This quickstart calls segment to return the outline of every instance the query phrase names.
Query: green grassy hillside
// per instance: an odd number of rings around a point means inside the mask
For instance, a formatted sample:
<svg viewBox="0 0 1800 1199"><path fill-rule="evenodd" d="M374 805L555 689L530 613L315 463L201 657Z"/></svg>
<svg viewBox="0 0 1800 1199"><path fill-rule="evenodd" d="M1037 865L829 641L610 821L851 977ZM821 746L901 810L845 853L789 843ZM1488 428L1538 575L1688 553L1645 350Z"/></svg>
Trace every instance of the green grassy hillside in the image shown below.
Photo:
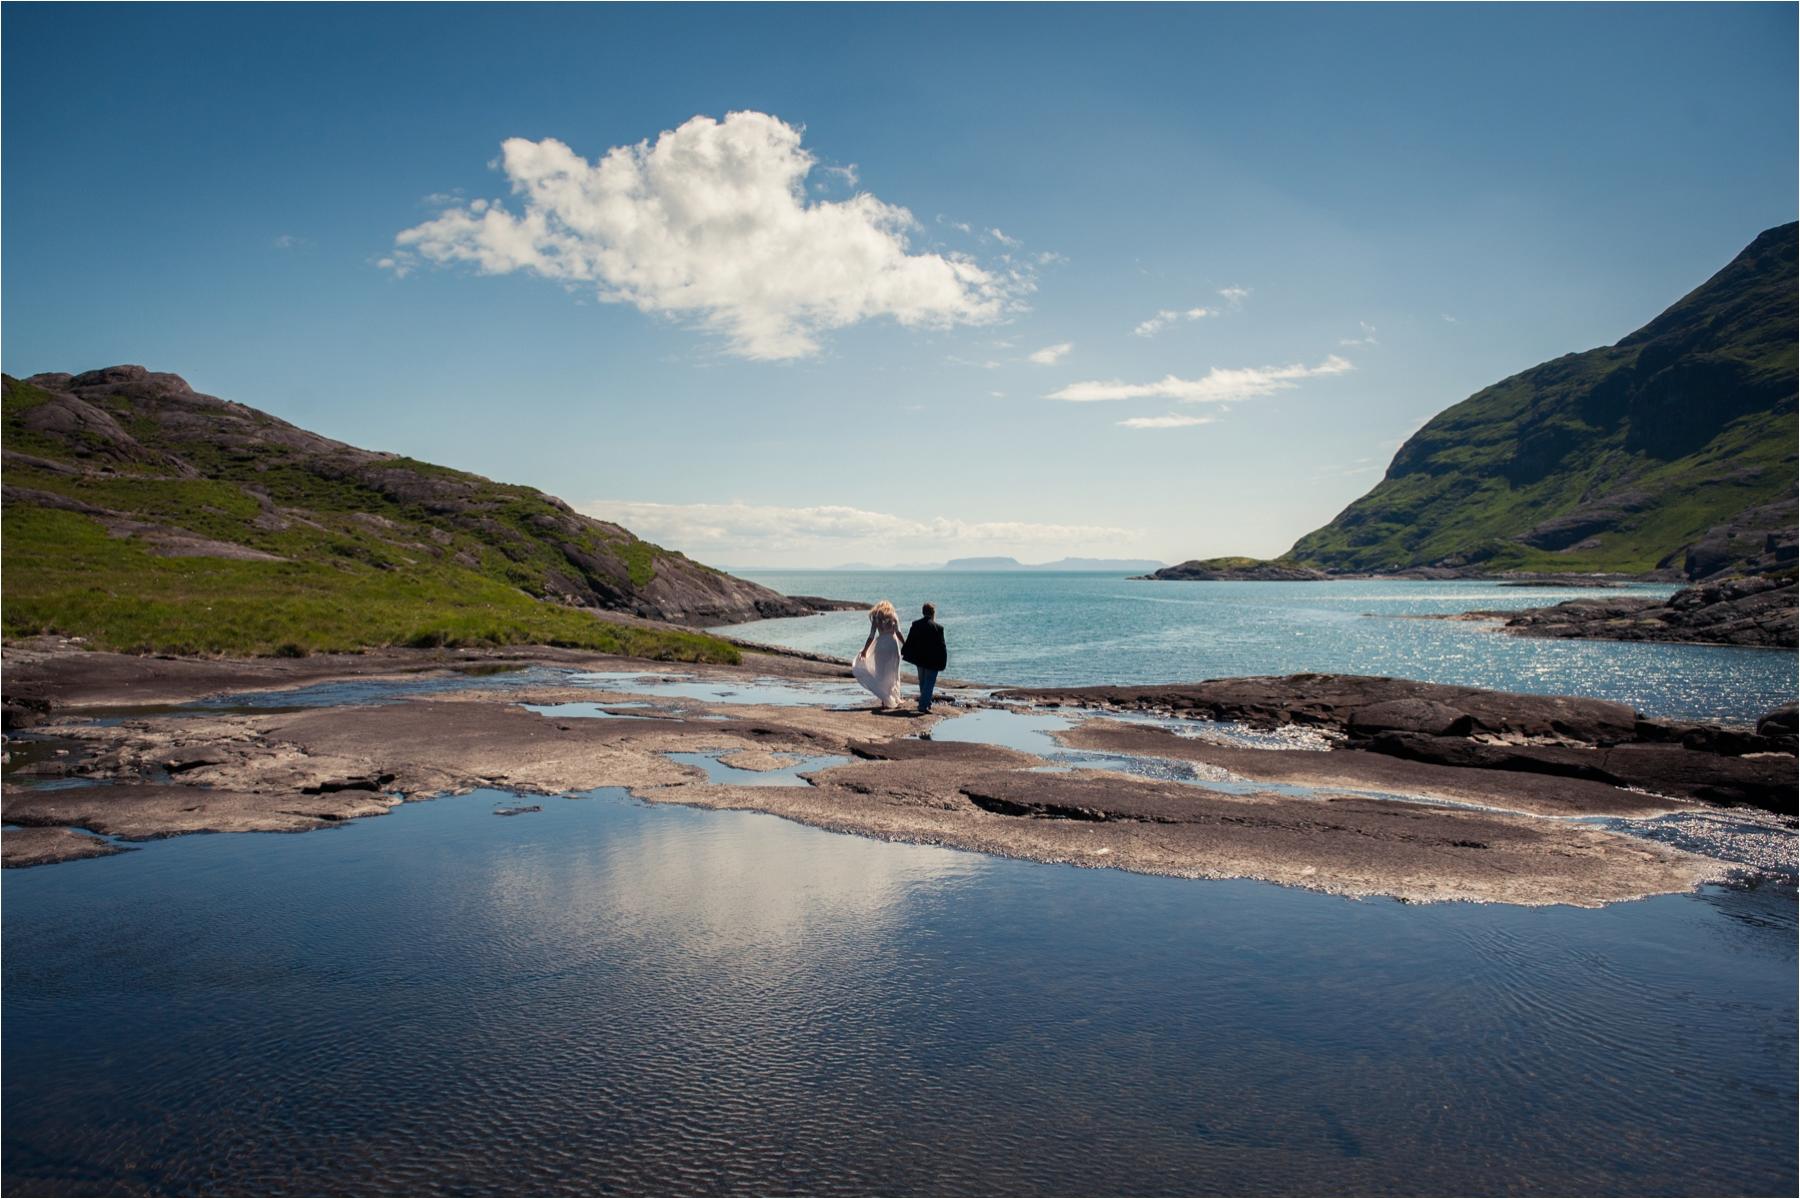
<svg viewBox="0 0 1800 1199"><path fill-rule="evenodd" d="M642 628L598 617L598 608L693 623L786 612L792 601L639 540L622 528L577 515L551 496L406 458L363 451L305 432L259 411L193 393L178 377L114 367L86 375L4 379L3 623L6 637L56 632L122 651L297 653L393 645L557 644L671 660L736 661L736 649L706 634Z"/></svg>
<svg viewBox="0 0 1800 1199"><path fill-rule="evenodd" d="M1565 356L1502 381L1438 415L1401 447L1382 482L1326 526L1297 541L1287 559L1328 569L1365 571L1443 564L1505 570L1649 572L1661 567L1697 575L1768 566L1782 553L1791 561L1796 475L1796 226L1791 224L1764 233L1728 266L1644 328L1612 346Z"/></svg>

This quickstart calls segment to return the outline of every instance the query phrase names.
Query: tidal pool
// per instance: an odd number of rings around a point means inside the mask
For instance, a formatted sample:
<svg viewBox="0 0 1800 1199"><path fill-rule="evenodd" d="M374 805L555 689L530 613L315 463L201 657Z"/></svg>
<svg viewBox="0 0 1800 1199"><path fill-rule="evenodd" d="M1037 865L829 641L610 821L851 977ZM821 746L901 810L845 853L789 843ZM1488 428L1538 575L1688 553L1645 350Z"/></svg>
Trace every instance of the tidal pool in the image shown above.
<svg viewBox="0 0 1800 1199"><path fill-rule="evenodd" d="M4 874L4 1187L11 1193L1471 1193L1792 1194L1796 1184L1795 900L1792 888L1714 889L1592 910L1359 902L1250 882L1200 882L1042 865L836 835L757 814L644 805L614 793L525 800L543 810L496 819L504 793L478 791L310 835L193 836L146 844L133 854Z"/></svg>

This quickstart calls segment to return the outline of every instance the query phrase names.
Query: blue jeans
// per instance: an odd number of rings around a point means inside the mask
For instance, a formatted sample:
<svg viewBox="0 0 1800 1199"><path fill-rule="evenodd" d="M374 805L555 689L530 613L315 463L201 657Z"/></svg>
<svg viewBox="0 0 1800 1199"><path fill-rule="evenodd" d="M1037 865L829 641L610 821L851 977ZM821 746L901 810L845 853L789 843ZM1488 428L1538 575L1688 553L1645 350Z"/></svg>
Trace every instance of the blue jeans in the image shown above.
<svg viewBox="0 0 1800 1199"><path fill-rule="evenodd" d="M918 707L921 712L928 712L931 707L934 690L939 671L922 667L915 667L918 676L919 694Z"/></svg>

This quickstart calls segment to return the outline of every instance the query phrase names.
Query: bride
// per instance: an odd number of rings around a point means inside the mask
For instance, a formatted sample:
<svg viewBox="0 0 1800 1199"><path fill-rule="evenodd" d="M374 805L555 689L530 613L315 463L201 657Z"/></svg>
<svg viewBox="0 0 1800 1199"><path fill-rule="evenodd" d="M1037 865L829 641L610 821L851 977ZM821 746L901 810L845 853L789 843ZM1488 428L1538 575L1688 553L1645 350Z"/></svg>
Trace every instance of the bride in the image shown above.
<svg viewBox="0 0 1800 1199"><path fill-rule="evenodd" d="M870 634L852 665L853 675L860 684L877 697L879 711L898 707L900 703L901 640L897 613L890 601L882 600L870 612Z"/></svg>

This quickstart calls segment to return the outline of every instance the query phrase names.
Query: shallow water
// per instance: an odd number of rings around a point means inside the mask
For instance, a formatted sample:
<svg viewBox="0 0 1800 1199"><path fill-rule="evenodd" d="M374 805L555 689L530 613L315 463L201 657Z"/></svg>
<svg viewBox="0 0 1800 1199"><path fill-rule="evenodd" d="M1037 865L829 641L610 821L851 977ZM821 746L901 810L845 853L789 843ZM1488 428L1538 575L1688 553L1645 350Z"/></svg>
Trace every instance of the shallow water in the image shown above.
<svg viewBox="0 0 1800 1199"><path fill-rule="evenodd" d="M497 820L492 792L413 805L327 833L176 838L115 858L4 874L4 1183L9 1192L379 1193L1788 1193L1795 1188L1795 908L1791 890L1718 890L1589 910L1357 902L1248 882L1202 883L1032 864L834 835L762 815L643 805L604 793Z"/></svg>
<svg viewBox="0 0 1800 1199"><path fill-rule="evenodd" d="M730 754L730 749L701 752L671 752L664 755L671 760L703 770L709 783L734 786L810 786L810 782L801 776L847 762L848 758L835 755L800 757L791 764L771 770L757 771L732 766L719 759Z"/></svg>
<svg viewBox="0 0 1800 1199"><path fill-rule="evenodd" d="M667 699L687 699L706 704L736 704L787 707L825 707L870 706L870 694L853 682L834 683L815 680L790 680L772 677L751 679L718 679L698 678L678 671L664 674L625 671L575 672L562 681L566 684Z"/></svg>
<svg viewBox="0 0 1800 1199"><path fill-rule="evenodd" d="M1424 615L1548 605L1575 598L1632 594L1667 596L1671 586L1635 585L1624 591L1506 587L1484 582L1191 583L1134 581L1099 574L950 572L785 572L747 575L784 593L821 595L867 602L886 597L909 615L926 599L936 602L950 642L950 675L996 685L1031 686L1195 681L1213 677L1310 672L1374 674L1535 693L1586 695L1627 702L1647 714L1749 720L1796 696L1796 659L1793 651L1520 638L1471 622L1417 619ZM731 636L847 657L857 651L868 625L863 613L845 612L733 626Z"/></svg>
<svg viewBox="0 0 1800 1199"><path fill-rule="evenodd" d="M429 673L334 680L287 689L223 694L177 707L121 709L128 712L182 711L222 713L244 711L292 710L394 702L460 690L499 690L558 684L565 680L568 672L548 667L501 666L453 668Z"/></svg>

